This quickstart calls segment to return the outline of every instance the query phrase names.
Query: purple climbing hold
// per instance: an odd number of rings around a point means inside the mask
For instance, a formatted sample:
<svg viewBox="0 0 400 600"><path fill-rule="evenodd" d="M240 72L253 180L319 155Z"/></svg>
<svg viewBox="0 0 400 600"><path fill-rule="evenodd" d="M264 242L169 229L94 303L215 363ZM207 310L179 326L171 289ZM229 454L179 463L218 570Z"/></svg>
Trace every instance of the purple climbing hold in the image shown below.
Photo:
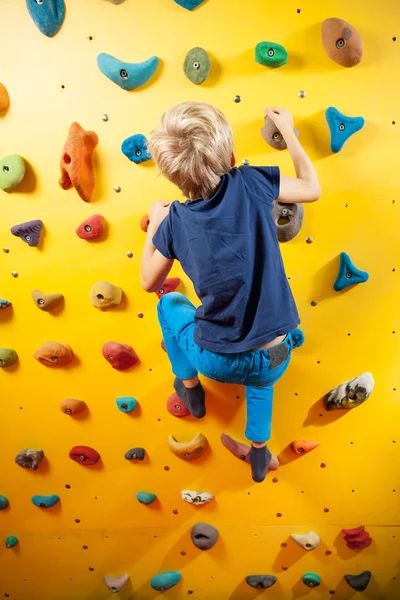
<svg viewBox="0 0 400 600"><path fill-rule="evenodd" d="M32 247L38 245L41 232L44 223L40 220L32 220L21 224L16 225L11 228L11 232L14 236L18 237Z"/></svg>

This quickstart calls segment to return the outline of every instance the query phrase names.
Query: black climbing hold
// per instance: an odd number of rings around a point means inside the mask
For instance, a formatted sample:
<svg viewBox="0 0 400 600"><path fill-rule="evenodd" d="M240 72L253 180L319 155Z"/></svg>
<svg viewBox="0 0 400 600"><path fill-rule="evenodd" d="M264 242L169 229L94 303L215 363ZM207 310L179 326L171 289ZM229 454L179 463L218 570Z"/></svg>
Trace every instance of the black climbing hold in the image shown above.
<svg viewBox="0 0 400 600"><path fill-rule="evenodd" d="M254 588L261 589L266 589L272 587L276 583L277 579L274 575L252 575L246 577L246 581L248 585Z"/></svg>
<svg viewBox="0 0 400 600"><path fill-rule="evenodd" d="M344 577L349 586L355 590L360 592L364 591L367 587L370 581L371 575L371 571L365 571L358 575L344 575Z"/></svg>

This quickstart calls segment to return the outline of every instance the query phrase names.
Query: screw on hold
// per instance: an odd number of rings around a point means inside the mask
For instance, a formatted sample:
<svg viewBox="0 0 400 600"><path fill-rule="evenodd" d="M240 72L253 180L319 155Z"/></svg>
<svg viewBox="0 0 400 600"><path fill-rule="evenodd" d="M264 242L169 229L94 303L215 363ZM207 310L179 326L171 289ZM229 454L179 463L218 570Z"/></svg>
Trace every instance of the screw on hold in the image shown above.
<svg viewBox="0 0 400 600"><path fill-rule="evenodd" d="M120 193L121 191L121 187L117 185L115 186L114 187L115 192Z"/></svg>
<svg viewBox="0 0 400 600"><path fill-rule="evenodd" d="M320 467L322 468L326 468L327 464L326 466L326 463L321 463Z"/></svg>
<svg viewBox="0 0 400 600"><path fill-rule="evenodd" d="M110 119L109 118L107 114L103 114L102 117L101 117L104 122L106 122Z"/></svg>
<svg viewBox="0 0 400 600"><path fill-rule="evenodd" d="M4 253L9 253L9 248L8 247L4 247L3 250Z"/></svg>
<svg viewBox="0 0 400 600"><path fill-rule="evenodd" d="M237 95L234 98L234 102L236 103L240 103L241 101L241 96Z"/></svg>
<svg viewBox="0 0 400 600"><path fill-rule="evenodd" d="M352 277L352 274L349 272L346 273L346 278L348 278L348 279Z"/></svg>
<svg viewBox="0 0 400 600"><path fill-rule="evenodd" d="M307 238L306 239L306 243L308 244L312 244L313 242L313 238L309 237Z"/></svg>
<svg viewBox="0 0 400 600"><path fill-rule="evenodd" d="M338 127L340 131L344 131L345 129L345 125L342 123L338 125L340 126Z"/></svg>
<svg viewBox="0 0 400 600"><path fill-rule="evenodd" d="M9 166L8 165L4 165L3 167L3 171L6 172L10 171L9 170Z"/></svg>
<svg viewBox="0 0 400 600"><path fill-rule="evenodd" d="M15 278L19 277L18 276L18 272L16 271L12 271L12 276Z"/></svg>
<svg viewBox="0 0 400 600"><path fill-rule="evenodd" d="M272 479L273 483L277 483L279 481L278 478L275 477Z"/></svg>
<svg viewBox="0 0 400 600"><path fill-rule="evenodd" d="M128 73L125 69L121 69L120 71L120 75L123 79L127 79L128 77Z"/></svg>
<svg viewBox="0 0 400 600"><path fill-rule="evenodd" d="M159 294L164 294L164 290L165 289L161 288L158 290Z"/></svg>
<svg viewBox="0 0 400 600"><path fill-rule="evenodd" d="M301 98L305 98L306 96L306 91L304 90L300 90L298 93L298 97Z"/></svg>
<svg viewBox="0 0 400 600"><path fill-rule="evenodd" d="M140 312L139 312L137 316L139 317L137 318L143 318L144 317L144 313Z"/></svg>
<svg viewBox="0 0 400 600"><path fill-rule="evenodd" d="M133 256L133 252L132 251L128 251L127 253L127 257L130 258L134 257Z"/></svg>
<svg viewBox="0 0 400 600"><path fill-rule="evenodd" d="M312 302L311 300L311 306L315 306L313 307L317 306L318 302L317 304L317 301L313 300Z"/></svg>

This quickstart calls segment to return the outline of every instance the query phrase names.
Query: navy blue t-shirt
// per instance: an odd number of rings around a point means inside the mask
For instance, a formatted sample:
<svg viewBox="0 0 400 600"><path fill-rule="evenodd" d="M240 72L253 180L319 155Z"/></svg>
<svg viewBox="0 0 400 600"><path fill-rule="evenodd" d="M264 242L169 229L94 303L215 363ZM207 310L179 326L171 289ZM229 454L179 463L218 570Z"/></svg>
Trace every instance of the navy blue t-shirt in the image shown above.
<svg viewBox="0 0 400 600"><path fill-rule="evenodd" d="M273 201L279 196L280 178L279 167L261 167L243 166L232 170L221 178L220 184L214 195L208 200L199 199L182 203L176 201L171 204L169 214L161 224L152 240L155 246L166 258L179 260L184 271L192 281L196 292L202 304L196 311L195 343L204 348L218 353L232 353L249 351L295 329L299 323L299 317L285 273L272 213Z"/></svg>

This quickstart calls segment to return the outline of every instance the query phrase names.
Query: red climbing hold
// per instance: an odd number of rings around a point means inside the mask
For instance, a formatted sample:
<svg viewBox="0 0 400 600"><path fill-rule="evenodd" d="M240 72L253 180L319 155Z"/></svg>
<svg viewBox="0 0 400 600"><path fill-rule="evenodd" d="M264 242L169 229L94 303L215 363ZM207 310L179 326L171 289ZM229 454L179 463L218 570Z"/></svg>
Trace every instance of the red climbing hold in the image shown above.
<svg viewBox="0 0 400 600"><path fill-rule="evenodd" d="M344 539L346 543L349 548L357 550L364 549L370 546L372 542L372 539L369 534L365 530L365 526L361 526L356 528L350 529L343 529L342 532L344 535Z"/></svg>
<svg viewBox="0 0 400 600"><path fill-rule="evenodd" d="M190 414L189 410L180 399L176 393L174 393L167 399L167 409L169 413L176 417L184 417Z"/></svg>
<svg viewBox="0 0 400 600"><path fill-rule="evenodd" d="M114 342L108 342L103 345L102 352L104 357L111 365L114 369L121 370L129 369L139 361L137 354L132 347L126 344L121 344Z"/></svg>
<svg viewBox="0 0 400 600"><path fill-rule="evenodd" d="M163 285L159 290L155 292L157 294L158 298L160 298L166 294L173 292L177 289L181 282L180 278L170 278L165 281Z"/></svg>
<svg viewBox="0 0 400 600"><path fill-rule="evenodd" d="M75 233L82 239L86 239L86 240L98 238L102 232L102 221L103 217L99 214L96 214L89 217L84 221L80 224Z"/></svg>
<svg viewBox="0 0 400 600"><path fill-rule="evenodd" d="M83 465L87 466L91 466L97 463L100 458L100 454L94 449L90 447L86 446L77 446L72 448L69 454L69 457L76 462Z"/></svg>
<svg viewBox="0 0 400 600"><path fill-rule="evenodd" d="M349 536L356 536L365 531L365 527L363 526L359 526L361 527L350 529L342 529L342 533Z"/></svg>

